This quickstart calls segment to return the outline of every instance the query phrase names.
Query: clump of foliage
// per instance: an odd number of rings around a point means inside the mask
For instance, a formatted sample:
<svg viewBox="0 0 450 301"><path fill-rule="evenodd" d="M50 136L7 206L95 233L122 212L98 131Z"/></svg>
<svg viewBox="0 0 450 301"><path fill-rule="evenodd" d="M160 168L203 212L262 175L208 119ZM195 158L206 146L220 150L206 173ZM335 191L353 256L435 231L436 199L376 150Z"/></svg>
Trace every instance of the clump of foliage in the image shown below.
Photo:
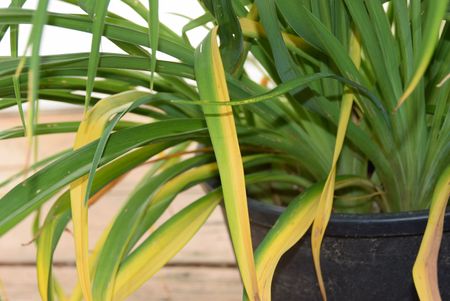
<svg viewBox="0 0 450 301"><path fill-rule="evenodd" d="M414 270L415 282L420 298L438 298L436 262L443 218L449 194L450 168L450 132L449 95L450 37L448 1L424 0L377 1L369 0L297 1L281 0L202 0L206 14L187 23L180 37L158 19L158 0L149 0L148 8L138 1L122 0L149 24L145 27L108 11L108 0L61 0L80 7L85 13L78 15L47 11L48 0L40 0L36 11L22 9L25 0L13 0L9 8L0 9L0 39L9 31L11 55L0 59L0 109L17 106L23 125L0 133L1 140L27 136L31 146L36 136L67 132L77 132L74 148L35 163L30 169L39 169L0 199L0 235L5 233L51 198L53 204L45 219L37 224L36 237L39 290L43 300L52 300L60 293L51 265L53 253L66 226L72 219L79 284L73 293L72 300L122 300L135 291L180 250L198 230L223 197L233 244L248 300L270 300L271 280L278 260L311 226L314 261L322 294L326 296L320 269L320 245L332 210L348 212L395 212L431 208L429 222ZM91 254L88 253L88 208L124 174L159 154L159 160L150 166ZM285 212L253 255L248 219L246 187L251 195L287 206ZM44 56L38 55L44 25L92 33L91 52ZM138 245L140 239L161 215L177 195L188 188L219 177L221 184L176 214ZM39 99L77 104L84 107L85 113L81 121L41 124L37 121ZM18 55L18 24L30 24L33 28L27 47L32 51L29 57ZM203 25L211 28L202 43L194 48L185 34L190 30ZM256 60L266 77L262 83L253 80L245 65ZM101 37L107 38L124 51L120 54L100 52ZM132 124L122 119L130 114L138 114L148 121ZM188 159L180 156L198 142L203 146ZM158 60L157 52L169 55L173 60ZM27 114L21 109L24 102L28 103Z"/></svg>

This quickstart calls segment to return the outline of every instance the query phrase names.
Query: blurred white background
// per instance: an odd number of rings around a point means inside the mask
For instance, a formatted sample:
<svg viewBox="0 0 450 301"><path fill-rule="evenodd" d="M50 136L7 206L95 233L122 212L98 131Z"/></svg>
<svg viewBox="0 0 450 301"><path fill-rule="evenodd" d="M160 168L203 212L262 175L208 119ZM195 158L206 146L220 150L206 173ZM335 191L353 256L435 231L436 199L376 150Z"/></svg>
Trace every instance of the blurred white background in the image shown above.
<svg viewBox="0 0 450 301"><path fill-rule="evenodd" d="M91 42L91 35L87 33L71 30L58 28L51 26L46 26L44 30L43 39L41 46L41 55L45 55L82 52L90 52ZM196 0L165 0L159 2L159 8L160 20L167 26L180 35L183 27L190 19L181 16L188 13L190 18L195 18L203 14L203 10ZM122 16L142 26L147 26L146 21L120 0L111 0L109 6L109 10ZM82 10L75 6L58 0L49 0L49 11L64 13L85 14ZM30 31L30 25L19 25L19 55L23 55ZM206 28L198 28L188 32L188 37L193 45L197 45L207 33ZM125 53L107 39L103 37L101 45L101 51L106 52ZM10 56L9 35L9 29L4 38L0 43L0 56ZM59 109L71 106L56 102L40 101L41 109ZM39 0L27 0L23 8L35 9ZM0 0L0 8L5 8L9 6L11 2L10 0ZM172 58L159 54L156 56L160 59L170 60ZM139 0L147 7L148 7L148 0ZM10 111L15 111L15 108L11 108ZM26 110L26 103L24 107Z"/></svg>
<svg viewBox="0 0 450 301"><path fill-rule="evenodd" d="M45 28L41 50L41 55L80 52L89 52L91 35L89 34L72 30L60 29L50 26L46 26ZM203 14L203 10L196 0L165 0L159 2L159 8L160 18L164 24L173 30L177 33L181 34L182 27L190 20L180 15L189 14L189 18L195 18ZM131 20L139 25L146 26L146 21L120 0L111 0L109 6L109 10ZM65 13L85 14L82 10L77 7L58 0L49 0L49 11ZM30 25L20 25L20 54L23 53L30 29ZM194 45L200 41L207 31L200 28L189 32L189 38ZM107 52L123 52L107 39L103 39L102 44L102 51ZM0 56L9 55L9 34L7 33L0 45ZM23 8L35 9L39 0L27 0ZM9 6L11 0L0 0L0 8L5 8ZM147 7L148 7L148 1L144 0L139 0Z"/></svg>

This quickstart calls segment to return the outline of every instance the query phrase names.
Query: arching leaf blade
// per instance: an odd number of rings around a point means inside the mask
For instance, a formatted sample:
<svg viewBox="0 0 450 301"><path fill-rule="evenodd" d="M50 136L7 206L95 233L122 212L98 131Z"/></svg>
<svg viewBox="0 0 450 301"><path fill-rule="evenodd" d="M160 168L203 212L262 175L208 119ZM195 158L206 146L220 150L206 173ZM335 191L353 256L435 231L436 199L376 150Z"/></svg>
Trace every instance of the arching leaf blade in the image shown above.
<svg viewBox="0 0 450 301"><path fill-rule="evenodd" d="M226 212L234 249L244 286L251 300L260 300L259 287L256 275L250 231L244 175L236 128L231 107L219 106L214 107L208 106L202 106L219 168L225 203ZM217 44L217 27L210 32L197 49L195 56L195 71L201 99L216 101L229 101L228 90L219 50Z"/></svg>
<svg viewBox="0 0 450 301"><path fill-rule="evenodd" d="M416 260L413 267L413 277L415 286L420 300L441 300L438 284L438 278L437 267L439 251L442 236L445 212L446 212L448 200L450 196L450 166L448 166L439 178L436 185L431 201L431 207L429 213L429 217L425 231Z"/></svg>
<svg viewBox="0 0 450 301"><path fill-rule="evenodd" d="M351 90L345 88L340 109L340 113L333 156L331 168L323 188L318 204L317 213L314 219L311 234L311 246L314 264L319 286L323 300L327 300L326 291L321 269L320 258L320 251L326 228L330 218L333 206L333 202L335 185L335 180L338 160L341 153L348 125L351 116L353 103L355 96ZM360 43L356 35L352 34L350 38L350 56L356 67L359 67L361 60L361 48Z"/></svg>
<svg viewBox="0 0 450 301"><path fill-rule="evenodd" d="M430 62L439 38L439 33L442 21L448 8L448 0L444 0L436 1L430 0L422 5L427 5L426 14L424 17L423 31L422 36L423 38L421 47L415 55L416 69L408 85L399 100L395 109L398 110L405 100L409 97L421 80Z"/></svg>

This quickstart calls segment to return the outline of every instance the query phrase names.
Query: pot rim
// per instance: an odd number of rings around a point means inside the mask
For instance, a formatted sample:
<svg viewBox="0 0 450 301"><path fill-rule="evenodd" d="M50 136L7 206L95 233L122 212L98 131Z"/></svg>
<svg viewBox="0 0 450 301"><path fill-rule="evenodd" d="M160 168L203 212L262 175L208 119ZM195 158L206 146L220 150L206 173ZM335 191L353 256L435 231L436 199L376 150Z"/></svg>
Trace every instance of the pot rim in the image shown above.
<svg viewBox="0 0 450 301"><path fill-rule="evenodd" d="M325 235L337 237L365 237L369 238L380 237L411 236L419 236L423 235L428 219L428 210L421 210L408 212L390 213L362 214L332 213ZM250 215L251 223L259 227L271 228L284 210L284 207L261 202L254 199L248 198L248 204ZM444 232L450 232L450 210L447 210L444 219Z"/></svg>

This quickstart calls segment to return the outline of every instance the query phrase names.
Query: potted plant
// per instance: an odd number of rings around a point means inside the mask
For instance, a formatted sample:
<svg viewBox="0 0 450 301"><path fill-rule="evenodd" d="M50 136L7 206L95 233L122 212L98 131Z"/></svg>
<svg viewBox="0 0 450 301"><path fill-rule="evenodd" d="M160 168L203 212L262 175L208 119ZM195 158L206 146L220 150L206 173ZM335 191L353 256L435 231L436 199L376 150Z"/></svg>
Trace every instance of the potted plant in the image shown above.
<svg viewBox="0 0 450 301"><path fill-rule="evenodd" d="M53 253L66 225L72 220L79 282L71 300L122 300L139 288L189 241L223 198L229 229L247 300L285 300L302 297L311 300L320 297L341 300L413 300L416 295L409 283L413 280L420 300L440 300L437 278L437 261L450 185L450 142L449 85L450 41L448 1L369 1L357 0L310 1L260 0L252 1L202 0L206 14L186 24L181 38L158 20L158 0L149 0L149 10L139 1L122 0L148 22L146 28L108 11L108 0L63 0L86 11L81 15L47 12L48 0L40 0L36 12L20 8L25 1L15 0L8 9L0 9L1 37L11 28L11 56L0 60L1 108L18 106L24 126L1 132L2 139L27 135L32 149L34 136L62 132L77 132L73 149L34 164L41 168L0 198L0 235L8 231L54 195L63 190L36 231L38 283L42 300L52 300L56 294L51 262ZM88 254L88 209L121 175L160 153L160 158L142 179L96 246L92 254ZM92 33L91 53L39 56L42 31L45 24ZM219 177L220 185L176 214L141 243L140 238L153 225L177 194L192 186ZM38 99L44 99L84 105L85 115L79 123L38 124ZM28 45L30 57L17 55L17 24L33 23ZM212 23L208 36L195 49L184 35L189 29ZM100 37L107 37L127 54L101 53ZM253 80L246 68L248 61L256 61L266 77L260 82ZM246 194L260 201L250 206L256 249L253 253ZM149 118L147 122L139 124L120 121L129 111ZM357 287L360 278L373 279L360 267L375 268L373 287ZM194 143L205 145L187 160L179 158ZM175 58L170 61L156 60L156 50ZM412 268L412 250L423 240ZM443 253L448 259L449 241L444 238ZM286 277L282 270L293 271L302 276ZM282 256L294 246L291 252L275 271ZM323 238L333 210L329 236ZM26 100L29 106L26 115L21 108ZM287 206L283 211L266 203ZM320 265L322 242L324 277ZM447 272L448 260L441 263ZM98 92L108 95L99 100ZM403 267L397 258L405 258Z"/></svg>

